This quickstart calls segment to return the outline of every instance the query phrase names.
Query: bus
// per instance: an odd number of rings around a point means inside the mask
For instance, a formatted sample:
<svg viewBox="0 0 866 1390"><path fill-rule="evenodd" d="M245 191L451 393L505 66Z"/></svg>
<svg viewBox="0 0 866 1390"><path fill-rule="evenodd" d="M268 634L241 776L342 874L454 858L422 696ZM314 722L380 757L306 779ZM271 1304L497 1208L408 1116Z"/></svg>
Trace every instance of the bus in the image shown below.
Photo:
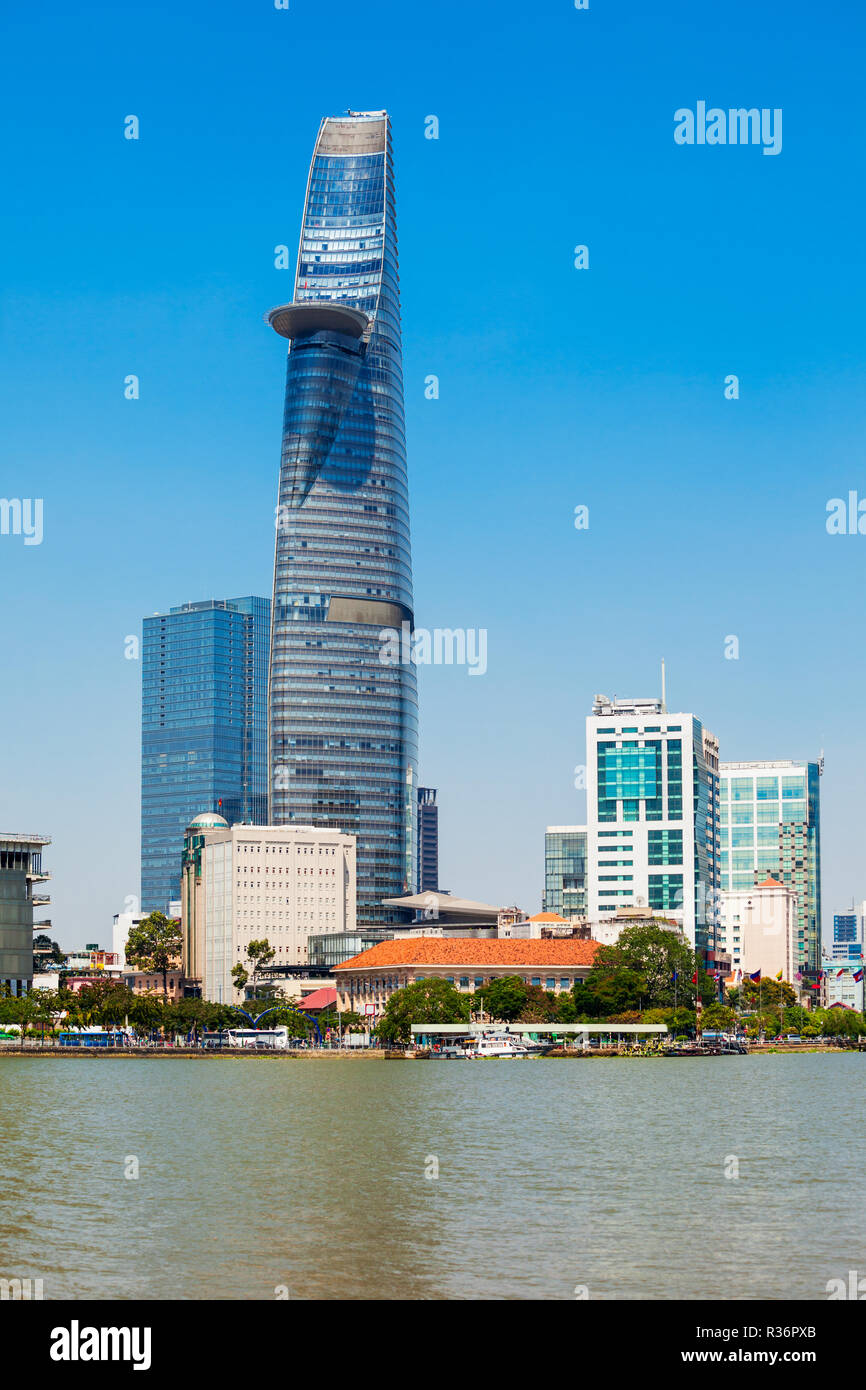
<svg viewBox="0 0 866 1390"><path fill-rule="evenodd" d="M128 1046L130 1041L128 1034L122 1028L106 1029L93 1027L77 1030L61 1031L58 1035L57 1041L61 1047L90 1047L103 1048Z"/></svg>
<svg viewBox="0 0 866 1390"><path fill-rule="evenodd" d="M223 1029L219 1032L205 1032L202 1036L202 1048L209 1050L225 1048L240 1048L258 1050L286 1050L289 1044L288 1029L284 1026L279 1026L272 1029L238 1028Z"/></svg>

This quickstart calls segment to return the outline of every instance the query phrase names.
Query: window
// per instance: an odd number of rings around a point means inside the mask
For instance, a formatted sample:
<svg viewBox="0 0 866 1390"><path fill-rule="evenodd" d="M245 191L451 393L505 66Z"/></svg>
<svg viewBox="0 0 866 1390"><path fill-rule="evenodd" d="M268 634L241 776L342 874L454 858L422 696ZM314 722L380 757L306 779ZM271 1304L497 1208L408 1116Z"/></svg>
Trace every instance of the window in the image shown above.
<svg viewBox="0 0 866 1390"><path fill-rule="evenodd" d="M556 981L554 977L547 977L545 986L546 990L551 991L555 990L556 986Z"/></svg>
<svg viewBox="0 0 866 1390"><path fill-rule="evenodd" d="M531 984L534 986L540 986L541 981L540 977L531 977Z"/></svg>

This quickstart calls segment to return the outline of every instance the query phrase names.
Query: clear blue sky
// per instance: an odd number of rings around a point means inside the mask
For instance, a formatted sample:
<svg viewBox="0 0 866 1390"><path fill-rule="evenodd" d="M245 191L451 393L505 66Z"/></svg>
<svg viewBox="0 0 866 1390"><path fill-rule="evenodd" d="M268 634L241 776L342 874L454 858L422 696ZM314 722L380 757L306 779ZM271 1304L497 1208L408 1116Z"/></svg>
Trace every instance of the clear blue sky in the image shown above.
<svg viewBox="0 0 866 1390"><path fill-rule="evenodd" d="M71 6L51 0L7 14L0 94L4 134L2 370L3 495L44 498L43 545L0 536L3 756L0 827L49 833L54 927L64 945L107 939L111 916L139 887L139 668L123 651L144 615L189 600L270 592L285 353L261 315L291 295L291 272L274 269L274 246L296 247L307 168L321 115L387 106L395 132L417 623L488 629L489 672L481 679L454 668L421 670L421 779L440 788L442 885L469 896L539 909L545 824L579 822L585 808L572 783L593 693L657 694L659 657L667 657L669 706L694 710L721 739L722 758L827 756L822 788L825 916L866 892L862 809L866 751L863 583L866 537L827 536L826 500L866 486L863 462L864 366L862 15L849 0L729 0L724 6L596 0L582 13L568 0L414 3L380 0L293 0L287 13L262 0ZM697 104L783 108L783 153L765 158L759 148L676 146L673 112ZM141 400L123 399L126 374L140 376ZM573 247L590 246L590 270L573 269ZM140 141L122 138L127 114L140 117ZM440 376L440 400L424 400L424 378ZM590 530L573 529L578 503L590 506ZM424 116L440 118L440 140L424 139ZM729 372L740 376L740 400L722 395ZM724 660L727 635L739 636L740 660Z"/></svg>

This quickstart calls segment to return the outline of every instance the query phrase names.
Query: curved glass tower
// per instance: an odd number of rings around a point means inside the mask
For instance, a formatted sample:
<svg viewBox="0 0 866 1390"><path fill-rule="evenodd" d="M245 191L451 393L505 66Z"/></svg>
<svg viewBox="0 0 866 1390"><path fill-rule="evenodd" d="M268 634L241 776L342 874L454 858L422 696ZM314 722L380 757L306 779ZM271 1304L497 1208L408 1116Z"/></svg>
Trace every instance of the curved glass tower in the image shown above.
<svg viewBox="0 0 866 1390"><path fill-rule="evenodd" d="M390 121L383 110L324 119L319 129L308 180L293 301L267 315L270 325L289 342L277 521L269 686L270 822L327 826L357 835L358 923L387 923L395 918L381 900L414 890L417 787L417 697L414 665L382 662L384 631L413 623L397 249Z"/></svg>

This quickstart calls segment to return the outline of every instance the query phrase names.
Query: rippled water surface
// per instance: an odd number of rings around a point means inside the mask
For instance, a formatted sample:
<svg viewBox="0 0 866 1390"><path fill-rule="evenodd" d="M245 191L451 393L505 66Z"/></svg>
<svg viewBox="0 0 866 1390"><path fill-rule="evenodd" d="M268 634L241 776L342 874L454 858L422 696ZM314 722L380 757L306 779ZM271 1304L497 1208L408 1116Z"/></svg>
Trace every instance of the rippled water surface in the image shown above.
<svg viewBox="0 0 866 1390"><path fill-rule="evenodd" d="M69 1059L0 1057L3 1180L0 1186L0 1276L42 1278L45 1298L273 1298L279 1286L292 1298L571 1298L584 1286L591 1298L826 1298L826 1281L866 1267L866 1224L859 1219L866 1195L866 1058L852 1053L697 1059L607 1059L449 1064L352 1059ZM139 1178L125 1178L129 1156L138 1159Z"/></svg>

